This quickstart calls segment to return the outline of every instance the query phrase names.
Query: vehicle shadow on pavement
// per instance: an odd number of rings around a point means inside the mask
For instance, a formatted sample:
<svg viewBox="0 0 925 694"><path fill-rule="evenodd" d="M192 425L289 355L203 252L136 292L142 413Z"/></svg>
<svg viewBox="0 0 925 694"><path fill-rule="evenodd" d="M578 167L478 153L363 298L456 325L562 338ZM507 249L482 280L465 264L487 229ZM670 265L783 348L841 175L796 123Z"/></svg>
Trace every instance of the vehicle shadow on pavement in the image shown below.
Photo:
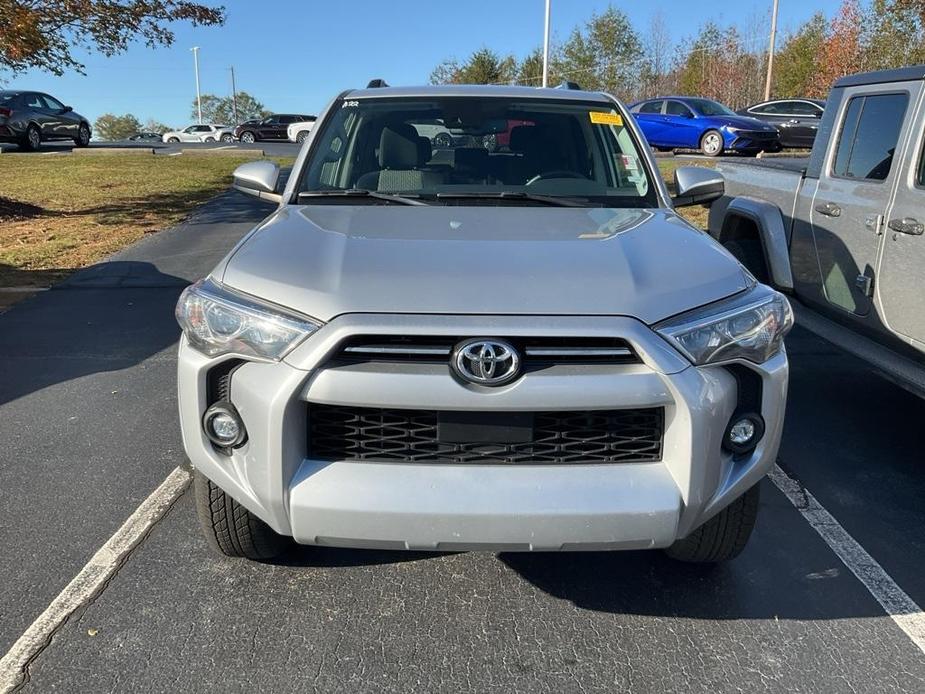
<svg viewBox="0 0 925 694"><path fill-rule="evenodd" d="M179 328L173 316L173 305L190 280L163 273L149 262L127 261L111 261L97 264L76 273L50 290L25 299L0 316L0 405L51 386L95 373L120 370L139 364L174 344L179 337Z"/></svg>

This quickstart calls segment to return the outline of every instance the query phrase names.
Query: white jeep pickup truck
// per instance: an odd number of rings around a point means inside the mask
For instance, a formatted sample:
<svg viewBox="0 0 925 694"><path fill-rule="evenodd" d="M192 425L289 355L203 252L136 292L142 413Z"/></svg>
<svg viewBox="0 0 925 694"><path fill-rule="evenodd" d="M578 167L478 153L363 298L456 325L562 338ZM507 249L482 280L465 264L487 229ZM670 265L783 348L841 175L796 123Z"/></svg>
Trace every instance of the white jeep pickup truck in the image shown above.
<svg viewBox="0 0 925 694"><path fill-rule="evenodd" d="M717 168L725 179L725 195L710 208L709 231L759 279L797 298L797 315L812 330L872 363L878 370L911 391L925 396L925 149L925 65L850 76L837 81L830 93L809 160L721 163Z"/></svg>

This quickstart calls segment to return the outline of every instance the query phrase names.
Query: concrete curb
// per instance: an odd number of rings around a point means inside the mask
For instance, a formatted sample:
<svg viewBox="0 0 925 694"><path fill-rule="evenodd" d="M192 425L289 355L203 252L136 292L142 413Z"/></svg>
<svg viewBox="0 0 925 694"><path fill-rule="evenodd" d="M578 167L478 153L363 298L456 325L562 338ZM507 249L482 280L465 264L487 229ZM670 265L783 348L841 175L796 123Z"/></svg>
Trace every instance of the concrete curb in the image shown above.
<svg viewBox="0 0 925 694"><path fill-rule="evenodd" d="M138 147L139 148L123 147L92 147L88 148L75 148L70 151L75 155L94 155L99 154L108 155L112 154L114 155L137 154L153 155L156 151L152 148Z"/></svg>
<svg viewBox="0 0 925 694"><path fill-rule="evenodd" d="M265 157L265 152L261 149L197 149L185 148L180 150L181 155L197 155L220 156L247 157L261 158Z"/></svg>

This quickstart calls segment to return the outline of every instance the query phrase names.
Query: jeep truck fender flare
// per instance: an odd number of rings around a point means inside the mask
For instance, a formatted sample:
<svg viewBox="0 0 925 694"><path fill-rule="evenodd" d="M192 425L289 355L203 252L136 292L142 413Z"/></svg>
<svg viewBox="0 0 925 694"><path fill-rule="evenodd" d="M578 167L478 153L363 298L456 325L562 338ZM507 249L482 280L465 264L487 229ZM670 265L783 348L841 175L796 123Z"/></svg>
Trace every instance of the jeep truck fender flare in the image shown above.
<svg viewBox="0 0 925 694"><path fill-rule="evenodd" d="M739 238L752 238L757 237L760 241L771 282L776 288L787 291L792 290L794 285L789 253L787 234L782 212L776 205L766 201L746 196L740 196L732 199L722 212L720 205L711 210L709 229L713 236L722 243ZM718 219L714 218L714 211L721 215Z"/></svg>

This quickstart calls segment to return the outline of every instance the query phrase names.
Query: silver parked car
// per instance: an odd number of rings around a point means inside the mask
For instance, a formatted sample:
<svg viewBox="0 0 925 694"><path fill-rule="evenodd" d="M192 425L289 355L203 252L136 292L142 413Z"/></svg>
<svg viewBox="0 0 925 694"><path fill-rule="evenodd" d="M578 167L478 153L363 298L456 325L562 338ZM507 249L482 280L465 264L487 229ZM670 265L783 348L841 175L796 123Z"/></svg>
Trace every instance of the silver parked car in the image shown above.
<svg viewBox="0 0 925 694"><path fill-rule="evenodd" d="M208 540L225 554L266 560L292 541L309 545L418 550L585 550L663 548L678 559L707 562L730 559L742 551L757 517L758 484L775 460L782 428L789 367L782 340L793 322L787 298L757 281L718 243L680 218L673 207L704 203L722 194L723 180L707 168L679 168L672 199L636 125L621 103L601 93L520 87L446 86L411 89L380 87L345 92L321 115L282 192L277 191L278 166L266 160L244 164L235 173L235 188L279 205L204 279L184 291L176 311L183 330L178 367L180 416L186 450L194 467L197 508ZM435 149L415 126L437 121L463 143L506 132L511 142L502 152L469 145Z"/></svg>

